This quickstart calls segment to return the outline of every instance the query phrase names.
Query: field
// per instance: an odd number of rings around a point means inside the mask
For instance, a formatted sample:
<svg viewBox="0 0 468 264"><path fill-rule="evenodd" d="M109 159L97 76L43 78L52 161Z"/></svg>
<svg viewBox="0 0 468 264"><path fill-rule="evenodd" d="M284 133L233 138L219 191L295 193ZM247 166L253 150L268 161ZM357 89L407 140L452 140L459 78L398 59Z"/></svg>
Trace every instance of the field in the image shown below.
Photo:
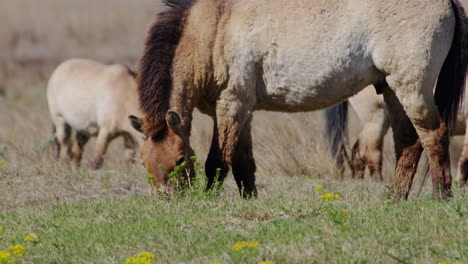
<svg viewBox="0 0 468 264"><path fill-rule="evenodd" d="M454 187L455 198L445 203L431 199L430 184L426 184L418 197L421 178L419 174L409 201L395 204L387 196L394 164L391 133L385 139L384 183L376 183L367 178L363 181L352 181L348 172L342 180L334 168L323 134L322 112L291 114L259 112L254 115L253 132L259 199L245 201L240 198L231 175L224 184L224 191L217 195L204 194L199 184L188 192L169 199L152 194L143 167L138 164L129 169L123 166L123 141L119 139L112 143L102 170L95 171L88 169L94 141L87 143L82 169L70 171L58 165L54 159L51 133L52 124L48 113L45 90L51 71L62 61L71 57L84 57L108 63L122 62L134 68L142 52L146 30L161 7L158 0L129 1L125 0L94 1L90 0L3 0L0 5L0 90L7 92L0 100L0 263L3 264L1 252L16 244L24 245L28 251L17 263L122 263L141 252L150 252L156 256L158 263L258 263L263 260L278 263L468 263L468 188ZM212 121L207 117L196 112L191 141L200 161L204 163L211 139ZM354 142L360 123L353 115L350 122L349 143ZM451 147L454 167L463 140L456 138ZM341 195L337 200L326 201L319 196L328 192ZM257 242L238 250L231 249L239 241ZM31 234L37 236L38 243L25 242L24 238ZM321 184L326 188L321 194L314 187Z"/></svg>

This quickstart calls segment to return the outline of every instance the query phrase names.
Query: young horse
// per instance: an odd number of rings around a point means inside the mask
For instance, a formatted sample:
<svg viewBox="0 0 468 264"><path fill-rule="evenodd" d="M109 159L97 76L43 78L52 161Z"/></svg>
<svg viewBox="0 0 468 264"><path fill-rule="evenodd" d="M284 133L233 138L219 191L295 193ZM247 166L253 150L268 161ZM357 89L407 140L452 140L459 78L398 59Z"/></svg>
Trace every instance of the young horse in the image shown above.
<svg viewBox="0 0 468 264"><path fill-rule="evenodd" d="M316 1L263 0L253 1L231 0L166 0L169 9L161 13L149 32L144 55L140 63L139 94L141 108L145 115L143 120L132 119L134 124L141 127L147 138L142 149L142 157L148 170L162 184L167 183L167 173L184 159L191 167L189 138L194 107L212 116L214 121L214 135L205 168L210 187L217 174L216 168L222 169L218 180L222 181L231 165L235 179L244 197L256 196L255 175L255 162L252 154L251 129L252 112L257 109L290 112L318 110L338 103L357 93L369 84L376 84L383 92L396 142L397 168L395 173L397 198L407 198L423 147L428 152L435 194L445 198L451 196L451 182L449 161L447 124L451 124L457 111L467 66L468 20L458 0L423 1L371 0L354 1L350 0ZM438 77L435 97L432 92Z"/></svg>
<svg viewBox="0 0 468 264"><path fill-rule="evenodd" d="M388 115L384 107L382 98L375 93L374 87L369 86L353 97L349 98L349 102L357 114L360 120L363 124L363 128L352 148L352 154L349 162L352 172L353 178L363 178L366 167L368 168L372 178L382 181L382 153L384 137L389 128ZM326 112L326 135L332 135L329 139L331 144L332 156L336 158L336 162L339 169L343 171L343 163L347 155L344 146L344 141L347 117L348 100L325 110ZM466 135L466 127L468 124L468 96L464 94L464 103L458 115L452 136L457 136ZM465 142L462 154L459 160L458 165L457 180L460 184L464 184L467 180L468 174L468 137L465 136Z"/></svg>
<svg viewBox="0 0 468 264"><path fill-rule="evenodd" d="M47 94L50 113L53 121L60 161L67 166L69 157L75 166L79 168L83 147L91 136L97 136L96 151L91 166L95 169L102 165L104 155L110 141L120 135L124 137L125 154L129 163L133 163L136 152L135 148L143 143L143 136L133 128L127 118L128 114L135 114L141 116L138 105L136 76L130 69L123 65L116 64L107 66L93 61L81 59L71 59L61 64L53 73L48 83Z"/></svg>
<svg viewBox="0 0 468 264"><path fill-rule="evenodd" d="M384 137L390 126L388 117L386 113L383 97L376 94L374 86L370 85L356 95L341 103L325 110L326 127L325 136L329 139L331 148L332 155L336 160L337 167L342 173L344 170L344 164L345 158L349 163L352 172L352 177L362 179L364 175L366 167L368 168L372 178L378 181L383 181L382 168L382 153ZM363 126L355 143L352 148L351 157L347 159L347 155L344 145L346 129L348 106L348 102L355 111Z"/></svg>
<svg viewBox="0 0 468 264"><path fill-rule="evenodd" d="M352 172L353 178L363 178L366 167L368 168L372 178L382 181L382 153L384 137L389 129L388 115L387 115L382 97L376 94L373 86L368 86L362 91L348 100L332 107L326 109L325 115L326 121L326 136L332 136L328 137L330 141L332 156L336 158L336 162L340 171L343 171L343 163L347 155L344 144L347 116L348 101L356 112L363 126L362 130L352 148L352 153L349 162ZM466 131L468 115L468 97L465 92L461 110L458 114L452 136L456 136L466 135ZM457 179L460 184L464 184L467 180L468 174L468 137L465 136L465 142L462 154L459 160L458 165ZM468 81L465 86L465 91Z"/></svg>

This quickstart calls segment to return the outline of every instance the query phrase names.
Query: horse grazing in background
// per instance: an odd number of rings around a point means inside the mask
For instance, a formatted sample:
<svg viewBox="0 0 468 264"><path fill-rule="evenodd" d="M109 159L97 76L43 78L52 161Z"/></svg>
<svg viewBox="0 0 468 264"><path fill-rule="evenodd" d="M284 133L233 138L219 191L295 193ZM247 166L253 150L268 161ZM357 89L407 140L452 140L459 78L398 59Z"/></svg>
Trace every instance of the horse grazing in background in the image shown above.
<svg viewBox="0 0 468 264"><path fill-rule="evenodd" d="M253 111L258 109L287 112L310 111L325 108L345 100L372 83L379 87L384 96L396 142L397 167L395 173L397 198L407 198L422 150L428 151L435 195L444 198L451 197L451 183L448 144L448 127L456 116L468 62L468 20L458 0L427 1L367 0L358 1L344 0L319 1L259 0L255 1L223 0L166 0L167 10L159 14L149 33L139 71L139 97L144 119L132 118L134 126L144 132L147 139L142 148L142 158L149 173L155 174L155 180L162 184L168 184L168 173L184 160L193 174L190 156L193 152L189 140L194 107L213 117L214 123L213 137L205 168L209 189L217 178L222 181L232 165L234 177L243 197L256 196L255 174L256 168L252 152L251 123ZM432 92L438 78L436 93Z"/></svg>
<svg viewBox="0 0 468 264"><path fill-rule="evenodd" d="M326 109L326 135L330 141L332 156L336 158L338 168L342 171L344 167L344 161L347 155L344 145L345 140L348 102L356 112L363 126L358 138L354 144L349 162L352 172L352 177L363 179L366 167L368 168L372 178L383 181L382 171L383 145L384 137L389 129L388 115L384 106L383 98L375 93L374 87L369 86L362 91L348 100L332 107ZM466 129L468 125L468 97L465 92L461 110L458 114L455 126L452 132L452 136L458 136L465 135L463 151L458 163L457 181L461 184L467 183L468 177L468 138L466 135ZM468 81L465 85L465 91Z"/></svg>
<svg viewBox="0 0 468 264"><path fill-rule="evenodd" d="M344 173L344 164L347 160L352 171L352 177L362 179L367 167L372 178L377 181L383 181L382 168L383 155L382 151L384 138L390 126L389 120L385 108L385 103L382 96L377 95L373 86L370 85L356 95L341 103L326 109L325 113L326 127L324 134L329 141L331 153L340 172ZM348 115L348 103L354 109L362 125L362 128L355 143L353 145L350 158L345 148L346 126Z"/></svg>
<svg viewBox="0 0 468 264"><path fill-rule="evenodd" d="M136 154L136 148L143 143L143 135L133 128L127 118L130 114L142 115L139 109L136 78L135 73L125 66L120 64L110 65L104 65L94 61L82 59L71 59L59 65L50 78L47 89L47 96L50 113L54 126L59 159L64 165L68 165L70 159L75 167L79 167L84 146L90 137L97 135L96 151L90 167L97 169L102 165L104 155L111 140L119 136L124 136L125 153L128 163L132 163Z"/></svg>

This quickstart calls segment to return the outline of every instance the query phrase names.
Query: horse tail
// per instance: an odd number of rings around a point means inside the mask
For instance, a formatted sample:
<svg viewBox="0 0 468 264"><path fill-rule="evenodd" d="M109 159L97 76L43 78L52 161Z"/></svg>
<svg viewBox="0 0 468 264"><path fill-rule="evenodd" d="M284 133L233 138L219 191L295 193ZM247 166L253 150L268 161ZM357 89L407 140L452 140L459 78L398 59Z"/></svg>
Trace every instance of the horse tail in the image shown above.
<svg viewBox="0 0 468 264"><path fill-rule="evenodd" d="M335 160L337 166L340 170L344 167L343 163L347 155L344 145L345 137L346 133L345 132L347 119L348 107L348 101L345 101L334 106L327 108L325 111L326 126L325 137L328 139L332 156Z"/></svg>
<svg viewBox="0 0 468 264"><path fill-rule="evenodd" d="M455 22L454 34L451 47L445 60L438 78L437 84L434 95L436 104L444 122L447 124L450 135L453 132L459 108L463 98L465 81L468 65L468 19L462 6L458 0L451 0L452 6L455 17Z"/></svg>
<svg viewBox="0 0 468 264"><path fill-rule="evenodd" d="M151 134L151 136L166 128L165 116L169 108L172 85L172 78L171 74L175 52L183 33L186 19L188 13L195 0L163 0L168 9L158 14L156 21L151 27L146 40L144 54L139 63L139 70L137 76L140 107L145 116L148 126L143 127L145 134Z"/></svg>

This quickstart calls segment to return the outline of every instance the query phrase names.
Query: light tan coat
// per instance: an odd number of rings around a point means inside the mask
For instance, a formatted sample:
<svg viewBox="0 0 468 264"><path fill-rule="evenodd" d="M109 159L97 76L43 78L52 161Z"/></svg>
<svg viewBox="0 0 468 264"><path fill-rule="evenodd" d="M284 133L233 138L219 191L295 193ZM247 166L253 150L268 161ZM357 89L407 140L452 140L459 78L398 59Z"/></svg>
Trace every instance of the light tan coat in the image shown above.
<svg viewBox="0 0 468 264"><path fill-rule="evenodd" d="M133 128L127 118L130 114L141 116L137 96L137 86L134 74L125 66L120 64L110 65L104 65L94 61L82 59L71 59L58 66L49 80L47 91L47 96L50 113L55 127L56 138L59 146L59 157L62 163L67 164L70 156L75 166L79 166L84 145L91 136L97 136L96 151L91 167L96 168L101 166L105 152L110 141L120 135L124 136L124 142L127 159L131 163L135 155L135 148L143 142L142 135Z"/></svg>

